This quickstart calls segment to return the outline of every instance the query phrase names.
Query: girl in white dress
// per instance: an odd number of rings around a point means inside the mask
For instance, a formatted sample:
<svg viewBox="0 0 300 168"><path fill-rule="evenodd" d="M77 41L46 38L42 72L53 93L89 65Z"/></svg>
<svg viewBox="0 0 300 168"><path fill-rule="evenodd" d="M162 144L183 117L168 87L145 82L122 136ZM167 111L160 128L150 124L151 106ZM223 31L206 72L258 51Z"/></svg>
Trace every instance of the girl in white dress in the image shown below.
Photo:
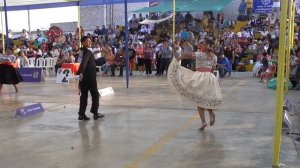
<svg viewBox="0 0 300 168"><path fill-rule="evenodd" d="M179 58L173 59L169 67L168 74L168 80L175 89L179 94L181 96L197 105L198 111L202 124L198 130L204 130L207 125L205 118L205 110L209 111L210 121L210 126L214 125L215 121L215 114L212 110L218 109L222 104L222 96L220 87L218 81L217 77L211 72L215 69L217 61L217 57L216 56L211 48L207 48L206 52L199 51L192 54L182 54ZM188 55L192 55L193 58L196 59L196 71L193 71L180 66L179 61L184 58L189 57ZM180 54L175 54L174 53L175 57Z"/></svg>

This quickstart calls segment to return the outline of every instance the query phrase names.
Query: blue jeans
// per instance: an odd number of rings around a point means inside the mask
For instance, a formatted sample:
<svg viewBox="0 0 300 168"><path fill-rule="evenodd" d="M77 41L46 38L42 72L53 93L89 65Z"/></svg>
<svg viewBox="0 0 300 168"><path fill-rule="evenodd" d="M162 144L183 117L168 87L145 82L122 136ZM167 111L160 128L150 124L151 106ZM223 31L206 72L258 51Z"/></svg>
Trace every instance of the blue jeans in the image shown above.
<svg viewBox="0 0 300 168"><path fill-rule="evenodd" d="M220 78L224 78L228 72L230 74L231 73L230 69L227 68L223 66L220 66L218 69L220 77Z"/></svg>

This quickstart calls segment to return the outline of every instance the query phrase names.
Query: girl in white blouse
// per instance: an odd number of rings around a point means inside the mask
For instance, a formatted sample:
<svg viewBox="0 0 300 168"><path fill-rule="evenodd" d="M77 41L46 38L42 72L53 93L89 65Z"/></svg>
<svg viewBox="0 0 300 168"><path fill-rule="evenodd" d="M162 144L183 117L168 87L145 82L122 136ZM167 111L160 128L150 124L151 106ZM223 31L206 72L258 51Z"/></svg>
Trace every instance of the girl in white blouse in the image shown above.
<svg viewBox="0 0 300 168"><path fill-rule="evenodd" d="M196 104L198 111L202 124L198 130L204 130L207 125L205 118L205 110L209 111L210 121L210 126L214 125L215 121L215 114L212 110L218 109L222 103L222 96L220 87L216 76L212 73L214 69L216 69L217 60L217 56L213 53L213 49L208 47L205 52L198 51L192 54L182 54L182 56L176 60L174 58L169 67L168 74L168 79L171 84L176 90L179 94L179 95L193 103ZM184 58L189 57L188 55L192 55L192 56L196 61L196 71L192 71L179 65L179 61Z"/></svg>

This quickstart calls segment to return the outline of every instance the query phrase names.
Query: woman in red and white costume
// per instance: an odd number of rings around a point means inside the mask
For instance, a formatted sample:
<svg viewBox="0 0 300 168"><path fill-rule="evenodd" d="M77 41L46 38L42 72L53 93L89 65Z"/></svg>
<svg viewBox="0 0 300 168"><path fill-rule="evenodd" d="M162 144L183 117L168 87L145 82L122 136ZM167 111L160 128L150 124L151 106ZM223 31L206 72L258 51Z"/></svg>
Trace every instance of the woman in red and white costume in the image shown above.
<svg viewBox="0 0 300 168"><path fill-rule="evenodd" d="M0 94L3 86L3 84L13 85L15 89L16 92L18 92L18 89L17 84L22 81L23 81L23 79L17 69L18 68L20 67L19 63L20 65L19 59L18 59L13 55L13 51L11 47L9 47L8 49L7 47L6 53L3 57L1 54L0 59Z"/></svg>
<svg viewBox="0 0 300 168"><path fill-rule="evenodd" d="M196 104L198 111L202 124L198 130L204 130L207 125L205 118L205 110L209 111L210 121L210 126L214 125L215 121L215 115L214 110L218 109L222 104L222 96L221 91L217 77L212 73L216 66L217 62L217 56L213 53L213 49L208 46L204 52L200 51L194 52L196 53L182 55L176 58L176 50L172 61L169 67L168 74L168 80L175 89L179 94L181 96L193 103ZM179 61L184 58L189 57L190 54L196 60L196 71L193 71L180 66Z"/></svg>

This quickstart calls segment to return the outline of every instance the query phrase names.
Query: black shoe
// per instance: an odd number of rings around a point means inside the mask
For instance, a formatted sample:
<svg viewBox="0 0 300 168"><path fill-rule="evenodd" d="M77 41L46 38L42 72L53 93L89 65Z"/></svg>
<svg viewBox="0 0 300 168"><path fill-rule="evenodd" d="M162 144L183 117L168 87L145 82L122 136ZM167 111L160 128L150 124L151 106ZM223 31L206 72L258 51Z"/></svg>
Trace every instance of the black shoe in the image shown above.
<svg viewBox="0 0 300 168"><path fill-rule="evenodd" d="M94 117L93 115L94 120L99 120L97 119L102 118L106 115L100 113L96 113L95 115L94 113Z"/></svg>
<svg viewBox="0 0 300 168"><path fill-rule="evenodd" d="M85 115L84 116L80 116L79 115L78 120L90 120L90 118L89 118Z"/></svg>

